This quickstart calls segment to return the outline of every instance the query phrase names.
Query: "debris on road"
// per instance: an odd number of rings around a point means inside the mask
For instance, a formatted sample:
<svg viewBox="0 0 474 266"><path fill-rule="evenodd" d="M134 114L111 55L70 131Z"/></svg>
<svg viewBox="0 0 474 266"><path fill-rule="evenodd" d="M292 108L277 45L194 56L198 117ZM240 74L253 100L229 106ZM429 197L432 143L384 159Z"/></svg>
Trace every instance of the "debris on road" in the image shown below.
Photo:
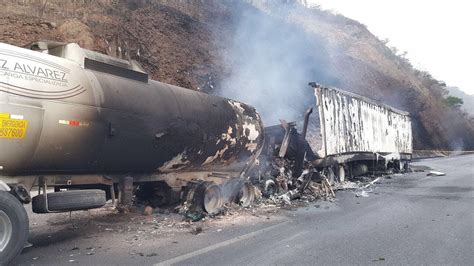
<svg viewBox="0 0 474 266"><path fill-rule="evenodd" d="M429 176L445 176L446 174L442 172L435 171L431 171L426 175Z"/></svg>
<svg viewBox="0 0 474 266"><path fill-rule="evenodd" d="M377 178L370 182L366 185L365 184L364 188L367 188L378 182L380 179L380 177Z"/></svg>
<svg viewBox="0 0 474 266"><path fill-rule="evenodd" d="M346 182L342 182L334 184L334 189L335 191L342 190L351 190L360 189L360 184L356 182L348 181L344 181Z"/></svg>
<svg viewBox="0 0 474 266"><path fill-rule="evenodd" d="M203 210L187 210L184 215L185 219L190 221L195 222L202 220L205 216L205 214Z"/></svg>
<svg viewBox="0 0 474 266"><path fill-rule="evenodd" d="M194 228L191 230L191 232L192 234L197 235L203 232L203 228L199 226Z"/></svg>
<svg viewBox="0 0 474 266"><path fill-rule="evenodd" d="M369 195L367 191L363 190L361 191L356 193L355 196L358 197L369 197Z"/></svg>
<svg viewBox="0 0 474 266"><path fill-rule="evenodd" d="M423 172L427 171L432 170L430 167L422 165L410 165L411 170L414 172Z"/></svg>

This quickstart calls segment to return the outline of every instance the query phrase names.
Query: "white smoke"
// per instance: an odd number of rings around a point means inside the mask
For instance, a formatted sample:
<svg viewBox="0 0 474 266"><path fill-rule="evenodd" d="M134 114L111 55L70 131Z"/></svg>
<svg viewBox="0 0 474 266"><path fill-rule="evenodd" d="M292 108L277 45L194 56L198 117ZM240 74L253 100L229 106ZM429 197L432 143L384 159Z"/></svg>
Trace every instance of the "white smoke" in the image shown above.
<svg viewBox="0 0 474 266"><path fill-rule="evenodd" d="M266 125L276 124L280 118L288 121L301 120L302 113L309 106L314 105L314 94L307 84L311 81L325 82L326 80L323 69L326 61L327 54L324 50L320 40L314 35L309 35L301 29L285 21L285 14L292 8L297 8L292 5L279 4L277 12L271 14L265 13L249 5L241 3L234 8L235 31L231 43L227 46L231 48L224 56L224 60L230 68L230 74L221 84L222 89L218 93L222 96L248 103L255 107L262 116Z"/></svg>

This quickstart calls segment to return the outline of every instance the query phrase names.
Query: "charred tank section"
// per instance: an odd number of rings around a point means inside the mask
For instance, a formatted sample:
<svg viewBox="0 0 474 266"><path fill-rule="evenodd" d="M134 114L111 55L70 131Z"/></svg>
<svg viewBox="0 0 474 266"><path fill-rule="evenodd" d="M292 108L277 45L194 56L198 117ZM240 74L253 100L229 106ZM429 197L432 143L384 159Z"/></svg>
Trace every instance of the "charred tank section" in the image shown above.
<svg viewBox="0 0 474 266"><path fill-rule="evenodd" d="M30 45L25 49L4 44L0 44L0 156L0 175L28 175L66 173L120 173L141 172L165 173L177 171L240 171L261 149L263 141L263 127L260 117L253 107L239 102L151 80L136 62L114 58L81 48L76 44L39 42Z"/></svg>

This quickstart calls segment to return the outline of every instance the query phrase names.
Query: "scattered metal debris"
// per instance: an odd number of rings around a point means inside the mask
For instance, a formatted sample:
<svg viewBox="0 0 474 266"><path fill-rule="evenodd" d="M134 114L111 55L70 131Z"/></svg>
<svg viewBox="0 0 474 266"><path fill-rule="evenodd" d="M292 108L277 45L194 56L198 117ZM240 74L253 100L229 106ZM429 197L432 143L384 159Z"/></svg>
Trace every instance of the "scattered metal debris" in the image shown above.
<svg viewBox="0 0 474 266"><path fill-rule="evenodd" d="M445 176L446 174L442 172L435 171L431 171L426 175L429 176Z"/></svg>
<svg viewBox="0 0 474 266"><path fill-rule="evenodd" d="M188 220L194 222L202 220L205 217L205 213L201 210L202 211L196 210L188 210L187 212L186 210L185 216L184 214L186 220Z"/></svg>
<svg viewBox="0 0 474 266"><path fill-rule="evenodd" d="M380 177L377 178L370 182L366 185L365 184L364 188L367 188L378 182L380 179Z"/></svg>
<svg viewBox="0 0 474 266"><path fill-rule="evenodd" d="M367 191L363 190L361 191L356 193L355 196L358 197L369 197L369 195Z"/></svg>

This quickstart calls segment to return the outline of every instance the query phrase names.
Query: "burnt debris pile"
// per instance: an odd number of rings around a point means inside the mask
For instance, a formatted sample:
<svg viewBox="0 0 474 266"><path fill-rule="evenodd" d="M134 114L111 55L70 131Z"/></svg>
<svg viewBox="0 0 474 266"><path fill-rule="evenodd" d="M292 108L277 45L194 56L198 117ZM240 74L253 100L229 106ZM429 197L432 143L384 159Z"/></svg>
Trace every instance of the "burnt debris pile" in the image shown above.
<svg viewBox="0 0 474 266"><path fill-rule="evenodd" d="M327 88L315 83L309 83L315 92L318 111L311 117L314 108L309 108L304 114L303 123L289 122L280 119L280 124L264 127L261 122L257 123L253 119L260 121L259 115L254 112L252 116L248 116L241 127L230 127L219 137L218 144L224 139L228 141L227 146L203 162L201 172L180 170L172 174L157 175L161 181L138 183L135 195L135 202L145 207L145 213L153 212L153 208L161 208L165 206L172 212L183 214L186 220L197 221L207 216L213 216L225 213L235 209L263 206L291 207L322 199L333 202L337 190L354 190L356 197L367 197L375 183L379 181L378 177L388 174L395 174L409 171L408 163L411 158L412 150L411 120L408 114L370 99L334 88ZM230 168L239 151L235 139L239 136L248 139L259 139L258 143L249 143L239 148L252 150L245 163L237 168ZM241 104L230 102L238 110L237 115L246 113ZM215 164L207 166L207 160L215 160ZM260 130L252 130L252 125L258 125ZM218 172L216 166L222 166ZM231 156L226 155L228 149ZM226 156L218 157L221 153Z"/></svg>
<svg viewBox="0 0 474 266"><path fill-rule="evenodd" d="M367 193L371 192L371 187L379 181L382 176L405 172L409 169L400 167L400 163L395 160L388 161L379 155L374 155L379 160L373 161L358 161L341 164L325 164L317 163L322 159L313 152L303 134L296 129L296 123L289 123L282 121L280 125L265 128L265 144L257 160L238 177L231 178L219 185L213 182L205 181L199 181L189 182L185 189L175 191L164 183L146 184L137 187L134 200L135 206L142 210L144 214L149 215L154 212L165 213L177 213L182 215L184 220L193 222L201 220L206 217L211 217L228 214L244 209L251 209L258 212L259 209L268 207L287 208L302 206L317 200L334 201L338 190L353 190L356 197L367 197Z"/></svg>

